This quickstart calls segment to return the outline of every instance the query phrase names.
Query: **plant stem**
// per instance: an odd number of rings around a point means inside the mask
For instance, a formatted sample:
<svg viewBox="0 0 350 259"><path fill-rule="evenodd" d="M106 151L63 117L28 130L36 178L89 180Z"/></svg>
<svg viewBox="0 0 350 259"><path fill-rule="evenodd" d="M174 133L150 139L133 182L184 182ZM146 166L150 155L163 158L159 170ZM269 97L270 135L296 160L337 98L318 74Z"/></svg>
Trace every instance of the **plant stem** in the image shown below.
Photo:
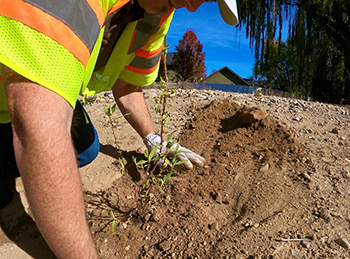
<svg viewBox="0 0 350 259"><path fill-rule="evenodd" d="M161 143L163 143L164 126L165 122L166 107L166 103L168 95L168 82L167 67L167 62L166 58L167 56L167 50L166 47L163 51L163 60L164 74L165 90L166 94L164 96L163 94L162 103L163 108L161 116L162 116L161 121L161 130L160 128Z"/></svg>

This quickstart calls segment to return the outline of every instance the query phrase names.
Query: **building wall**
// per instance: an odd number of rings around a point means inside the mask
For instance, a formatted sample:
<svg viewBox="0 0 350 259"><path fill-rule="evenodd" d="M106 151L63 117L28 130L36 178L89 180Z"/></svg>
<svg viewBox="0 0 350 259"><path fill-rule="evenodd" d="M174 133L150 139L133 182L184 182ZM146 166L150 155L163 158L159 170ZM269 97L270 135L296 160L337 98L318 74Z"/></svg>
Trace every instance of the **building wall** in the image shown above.
<svg viewBox="0 0 350 259"><path fill-rule="evenodd" d="M205 80L206 83L223 84L234 84L231 81L219 72L218 72L214 74L213 74Z"/></svg>

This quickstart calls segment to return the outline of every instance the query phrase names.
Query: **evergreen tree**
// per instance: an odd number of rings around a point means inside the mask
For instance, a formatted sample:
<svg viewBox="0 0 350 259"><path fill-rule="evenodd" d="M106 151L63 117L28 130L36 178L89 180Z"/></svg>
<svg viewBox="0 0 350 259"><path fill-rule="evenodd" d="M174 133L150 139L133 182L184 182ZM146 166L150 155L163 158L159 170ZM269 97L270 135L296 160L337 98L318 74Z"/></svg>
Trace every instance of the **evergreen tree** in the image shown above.
<svg viewBox="0 0 350 259"><path fill-rule="evenodd" d="M175 77L180 81L186 81L194 83L201 82L206 76L206 67L204 62L205 58L205 53L201 51L203 50L203 46L198 39L196 34L192 29L188 29L185 33L179 43L176 47L176 51L173 58L173 62L174 70L176 73Z"/></svg>

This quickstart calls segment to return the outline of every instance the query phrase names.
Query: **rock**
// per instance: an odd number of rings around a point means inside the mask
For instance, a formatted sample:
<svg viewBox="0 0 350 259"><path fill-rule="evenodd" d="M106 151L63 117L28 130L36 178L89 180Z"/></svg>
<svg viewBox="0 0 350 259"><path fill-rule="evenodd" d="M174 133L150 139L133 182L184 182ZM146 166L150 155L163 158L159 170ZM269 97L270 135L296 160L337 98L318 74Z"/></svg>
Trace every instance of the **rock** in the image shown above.
<svg viewBox="0 0 350 259"><path fill-rule="evenodd" d="M301 251L300 251L296 249L292 249L291 252L292 256L296 258L301 258L302 256L302 255Z"/></svg>
<svg viewBox="0 0 350 259"><path fill-rule="evenodd" d="M128 224L124 222L122 222L118 224L118 228L124 230L127 228Z"/></svg>
<svg viewBox="0 0 350 259"><path fill-rule="evenodd" d="M219 231L220 229L220 227L218 223L216 222L214 222L214 223L210 225L210 229L212 230Z"/></svg>
<svg viewBox="0 0 350 259"><path fill-rule="evenodd" d="M165 240L163 241L158 244L157 245L156 247L161 251L166 251L170 250L171 246L171 241L167 240Z"/></svg>
<svg viewBox="0 0 350 259"><path fill-rule="evenodd" d="M335 161L335 159L334 158L326 157L322 157L322 161L323 161L327 163L334 163Z"/></svg>
<svg viewBox="0 0 350 259"><path fill-rule="evenodd" d="M339 134L339 130L337 128L333 128L330 132L334 134Z"/></svg>
<svg viewBox="0 0 350 259"><path fill-rule="evenodd" d="M144 220L146 222L148 222L150 220L151 216L150 212L149 214L148 212L146 215L145 213Z"/></svg>
<svg viewBox="0 0 350 259"><path fill-rule="evenodd" d="M260 172L265 172L269 170L270 166L267 162L263 167L260 168Z"/></svg>
<svg viewBox="0 0 350 259"><path fill-rule="evenodd" d="M207 96L202 94L197 93L195 96L198 98L200 98L204 100L208 99L207 98Z"/></svg>
<svg viewBox="0 0 350 259"><path fill-rule="evenodd" d="M310 243L303 240L301 243L301 246L304 248L309 248L310 247Z"/></svg>
<svg viewBox="0 0 350 259"><path fill-rule="evenodd" d="M339 238L335 240L336 243L341 246L347 250L350 250L350 245L349 241L345 238Z"/></svg>
<svg viewBox="0 0 350 259"><path fill-rule="evenodd" d="M217 194L214 194L215 201L220 204L222 204L222 195L219 193L215 193Z"/></svg>
<svg viewBox="0 0 350 259"><path fill-rule="evenodd" d="M267 117L267 113L265 109L258 107L245 107L247 108L243 110L241 115L242 117L242 123L245 124L250 124L261 120Z"/></svg>
<svg viewBox="0 0 350 259"><path fill-rule="evenodd" d="M161 218L159 214L155 212L156 213L153 213L151 217L151 221L156 222L158 222L160 219Z"/></svg>

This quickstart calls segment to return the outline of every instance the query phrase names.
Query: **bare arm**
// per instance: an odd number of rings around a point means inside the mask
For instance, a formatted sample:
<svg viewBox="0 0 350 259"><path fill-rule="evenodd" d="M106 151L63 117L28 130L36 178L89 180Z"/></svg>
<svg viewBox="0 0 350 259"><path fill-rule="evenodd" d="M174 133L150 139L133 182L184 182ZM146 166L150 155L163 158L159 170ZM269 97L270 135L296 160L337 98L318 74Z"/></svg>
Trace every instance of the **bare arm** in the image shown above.
<svg viewBox="0 0 350 259"><path fill-rule="evenodd" d="M53 92L39 85L29 81L3 66L3 74L8 104L13 126L14 144L16 159L23 181L30 206L37 224L45 239L58 258L98 258L98 254L92 239L85 215L85 211L81 184L75 154L70 135L70 127L73 111L69 104L62 98Z"/></svg>
<svg viewBox="0 0 350 259"><path fill-rule="evenodd" d="M118 79L112 89L116 101L119 108L123 114L129 113L131 114L125 117L132 127L137 131L139 135L143 138L147 135L155 131L155 127L150 116L143 96L142 87L137 86L129 84L123 81Z"/></svg>

